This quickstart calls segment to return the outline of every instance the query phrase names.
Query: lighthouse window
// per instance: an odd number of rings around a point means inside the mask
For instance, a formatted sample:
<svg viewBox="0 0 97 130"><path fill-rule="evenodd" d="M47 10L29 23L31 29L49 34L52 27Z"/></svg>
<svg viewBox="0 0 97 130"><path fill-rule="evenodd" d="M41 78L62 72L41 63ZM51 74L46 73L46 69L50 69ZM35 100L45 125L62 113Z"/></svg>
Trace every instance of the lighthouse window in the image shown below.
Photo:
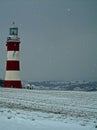
<svg viewBox="0 0 97 130"><path fill-rule="evenodd" d="M10 28L10 35L18 35L18 28Z"/></svg>

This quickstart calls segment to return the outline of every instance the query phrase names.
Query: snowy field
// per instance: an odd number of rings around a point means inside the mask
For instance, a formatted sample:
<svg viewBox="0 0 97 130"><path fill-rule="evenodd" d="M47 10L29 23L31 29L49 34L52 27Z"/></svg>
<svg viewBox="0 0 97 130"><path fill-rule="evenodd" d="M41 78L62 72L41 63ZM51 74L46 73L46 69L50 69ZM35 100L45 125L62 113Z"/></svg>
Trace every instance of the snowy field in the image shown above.
<svg viewBox="0 0 97 130"><path fill-rule="evenodd" d="M57 130L96 130L97 128L97 92L88 92L68 91L60 91L40 90L36 90L18 89L14 89L0 88L0 130L52 130L56 129Z"/></svg>

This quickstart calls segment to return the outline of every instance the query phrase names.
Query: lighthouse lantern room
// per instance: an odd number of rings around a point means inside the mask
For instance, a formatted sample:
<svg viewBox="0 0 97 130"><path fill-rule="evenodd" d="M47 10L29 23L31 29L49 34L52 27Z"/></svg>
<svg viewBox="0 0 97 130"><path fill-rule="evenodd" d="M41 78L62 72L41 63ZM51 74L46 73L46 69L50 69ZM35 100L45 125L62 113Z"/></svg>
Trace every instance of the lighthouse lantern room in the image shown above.
<svg viewBox="0 0 97 130"><path fill-rule="evenodd" d="M4 83L4 87L6 87L11 88L9 87L18 88L22 88L22 86L20 78L20 65L19 54L20 42L20 38L18 36L18 27L15 26L15 22L14 21L11 28L9 28L9 36L8 36L6 45L7 47L7 55L6 68L5 79Z"/></svg>

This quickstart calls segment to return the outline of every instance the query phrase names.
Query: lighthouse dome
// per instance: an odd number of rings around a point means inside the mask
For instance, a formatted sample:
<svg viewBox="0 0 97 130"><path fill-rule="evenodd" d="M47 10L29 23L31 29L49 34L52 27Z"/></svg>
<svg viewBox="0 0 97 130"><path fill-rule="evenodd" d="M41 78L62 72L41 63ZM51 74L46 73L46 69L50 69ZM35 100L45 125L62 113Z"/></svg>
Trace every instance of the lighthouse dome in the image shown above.
<svg viewBox="0 0 97 130"><path fill-rule="evenodd" d="M12 25L9 29L9 35L7 39L7 41L9 41L20 42L20 38L18 36L18 26L17 28L14 21Z"/></svg>
<svg viewBox="0 0 97 130"><path fill-rule="evenodd" d="M17 37L18 33L18 26L17 28L14 21L11 28L10 26L9 33L9 35L16 35Z"/></svg>

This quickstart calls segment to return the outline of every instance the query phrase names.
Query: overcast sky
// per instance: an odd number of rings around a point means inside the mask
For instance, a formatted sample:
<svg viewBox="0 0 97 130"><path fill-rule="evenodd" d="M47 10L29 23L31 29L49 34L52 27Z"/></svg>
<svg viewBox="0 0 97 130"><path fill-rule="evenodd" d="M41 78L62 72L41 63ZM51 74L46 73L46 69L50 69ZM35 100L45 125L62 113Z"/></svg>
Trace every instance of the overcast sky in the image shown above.
<svg viewBox="0 0 97 130"><path fill-rule="evenodd" d="M21 49L20 53L21 67L21 79L24 80L40 81L45 80L66 80L64 81L71 80L97 80L97 0L0 0L0 77L4 79L5 75L6 51L6 42L8 34L9 28L14 20L19 28L19 34L21 41L21 46L20 44Z"/></svg>

